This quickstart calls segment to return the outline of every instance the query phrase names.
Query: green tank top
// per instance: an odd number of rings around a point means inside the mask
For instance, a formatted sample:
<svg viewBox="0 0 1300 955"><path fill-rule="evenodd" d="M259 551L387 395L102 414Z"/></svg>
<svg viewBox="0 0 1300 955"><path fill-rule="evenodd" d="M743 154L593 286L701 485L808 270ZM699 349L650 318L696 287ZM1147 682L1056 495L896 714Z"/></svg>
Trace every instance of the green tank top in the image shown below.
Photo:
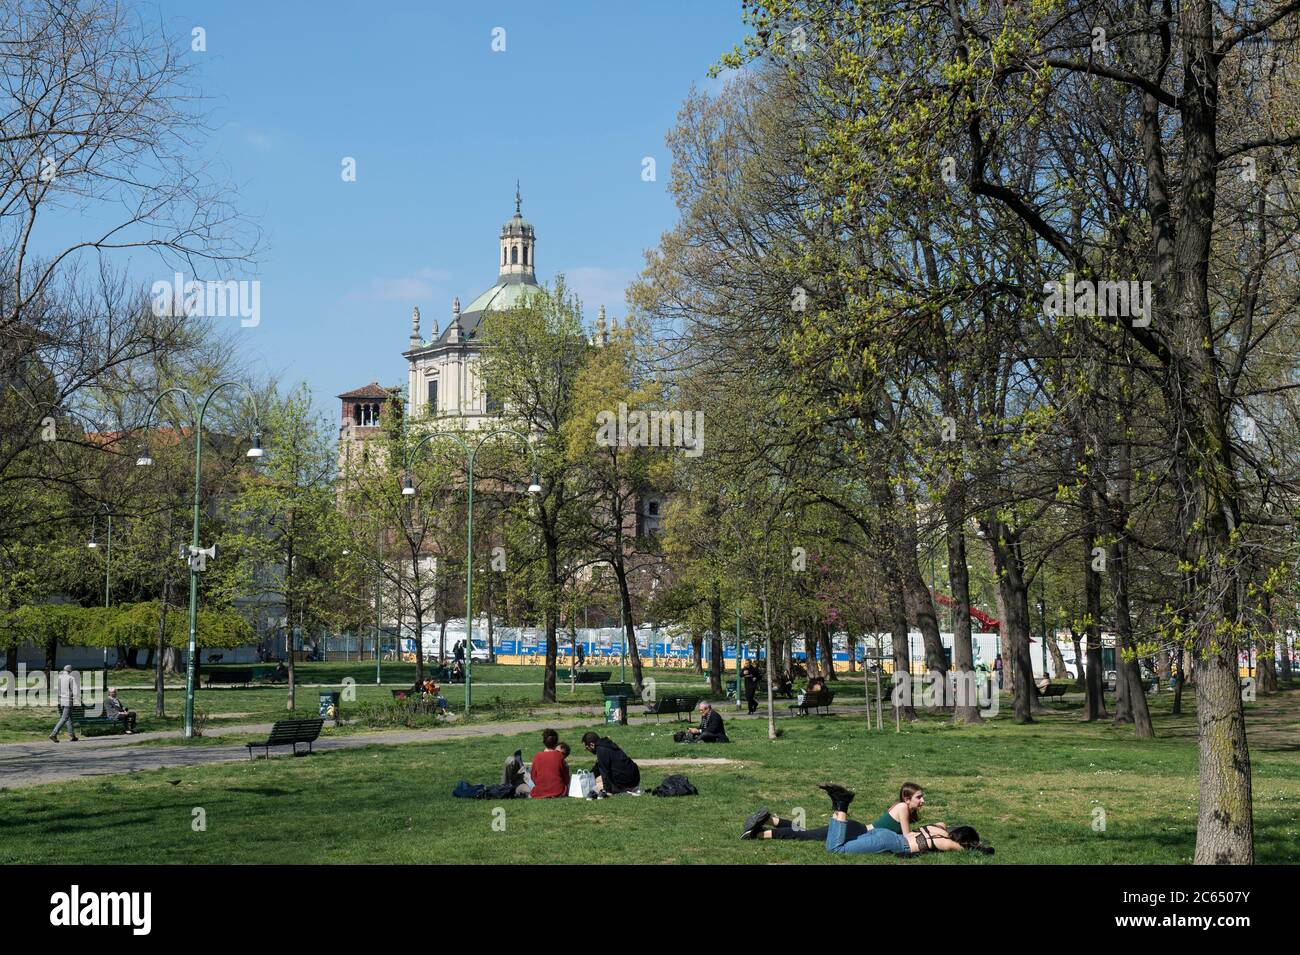
<svg viewBox="0 0 1300 955"><path fill-rule="evenodd" d="M871 823L874 829L885 829L901 835L902 831L901 826L888 810L887 810Z"/></svg>

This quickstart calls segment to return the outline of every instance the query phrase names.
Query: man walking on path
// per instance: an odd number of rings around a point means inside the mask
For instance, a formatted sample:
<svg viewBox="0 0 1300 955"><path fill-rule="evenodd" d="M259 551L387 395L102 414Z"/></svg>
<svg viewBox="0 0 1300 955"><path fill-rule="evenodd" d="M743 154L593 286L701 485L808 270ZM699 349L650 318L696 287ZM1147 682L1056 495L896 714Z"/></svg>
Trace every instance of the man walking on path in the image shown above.
<svg viewBox="0 0 1300 955"><path fill-rule="evenodd" d="M752 661L746 661L742 674L745 697L748 707L748 714L752 716L758 707L756 695L760 677L758 672Z"/></svg>
<svg viewBox="0 0 1300 955"><path fill-rule="evenodd" d="M65 665L57 680L59 710L60 718L50 735L50 739L55 742L59 742L59 733L66 722L68 729L70 741L77 741L73 719L73 707L79 704L81 691L80 685L71 665Z"/></svg>

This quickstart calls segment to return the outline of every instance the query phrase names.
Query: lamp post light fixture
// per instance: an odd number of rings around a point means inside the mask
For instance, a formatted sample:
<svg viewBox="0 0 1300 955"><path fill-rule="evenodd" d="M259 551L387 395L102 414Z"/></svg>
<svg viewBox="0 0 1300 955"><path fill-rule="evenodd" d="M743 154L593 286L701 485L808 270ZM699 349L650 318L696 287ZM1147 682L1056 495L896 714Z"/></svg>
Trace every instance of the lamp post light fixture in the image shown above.
<svg viewBox="0 0 1300 955"><path fill-rule="evenodd" d="M112 513L107 503L102 502L92 518L92 534L86 548L94 550L98 548L97 537L97 519L99 511L105 512L107 520L106 548L104 608L110 607L111 567L112 521ZM103 649L103 665L105 685L104 689L107 689L107 645Z"/></svg>
<svg viewBox="0 0 1300 955"><path fill-rule="evenodd" d="M467 487L467 545L466 580L465 715L469 715L472 703L473 613L473 526L474 464L477 453L489 439L501 435L510 435L519 440L527 450L532 464L532 469L528 491L532 496L542 493L536 451L523 433L509 428L499 428L484 434L472 446L456 431L438 430L425 433L410 450L406 457L406 471L401 492L403 496L412 497L416 494L411 475L412 467L417 453L432 440L439 437L450 438L458 444L465 456ZM423 654L423 633L417 636L417 652Z"/></svg>
<svg viewBox="0 0 1300 955"><path fill-rule="evenodd" d="M192 540L188 555L190 582L187 671L183 737L189 739L194 737L194 700L197 651L197 594L198 576L204 560L200 552L200 529L202 430L206 412L213 397L228 387L242 388L252 403L255 423L252 445L246 454L247 459L258 460L264 455L260 445L260 427L255 394L246 385L236 381L225 381L217 384L204 396L197 416L194 415L196 398L183 388L175 387L164 390L151 402L144 420L143 429L146 441L152 415L159 402L170 393L184 397L194 423L195 454L192 514ZM155 462L145 446L136 461L136 466L152 466Z"/></svg>

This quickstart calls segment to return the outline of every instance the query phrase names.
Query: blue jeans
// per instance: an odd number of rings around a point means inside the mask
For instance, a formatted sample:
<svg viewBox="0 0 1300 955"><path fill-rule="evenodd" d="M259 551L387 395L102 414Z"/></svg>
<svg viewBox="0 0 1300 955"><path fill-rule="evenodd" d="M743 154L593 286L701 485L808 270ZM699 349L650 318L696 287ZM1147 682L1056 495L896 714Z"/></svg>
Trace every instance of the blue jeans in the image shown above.
<svg viewBox="0 0 1300 955"><path fill-rule="evenodd" d="M890 852L899 855L909 855L910 851L907 841L903 836L886 829L876 828L868 831L851 841L847 841L847 826L845 821L832 818L829 823L826 841L826 849L833 853L856 854L870 854Z"/></svg>

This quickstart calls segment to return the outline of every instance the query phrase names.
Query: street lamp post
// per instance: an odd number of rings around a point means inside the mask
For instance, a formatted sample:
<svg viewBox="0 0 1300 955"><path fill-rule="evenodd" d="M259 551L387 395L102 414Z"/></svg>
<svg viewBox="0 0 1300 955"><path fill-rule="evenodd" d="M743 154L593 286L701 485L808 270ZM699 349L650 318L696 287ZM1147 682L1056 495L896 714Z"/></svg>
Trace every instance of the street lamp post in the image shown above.
<svg viewBox="0 0 1300 955"><path fill-rule="evenodd" d="M106 512L107 519L104 606L107 610L110 604L111 570L112 522L112 514L106 503L101 503L100 507L92 519L92 537L87 546L90 549L97 549L98 545L96 537L96 523L99 510ZM107 684L107 645L103 649L103 669L105 684Z"/></svg>
<svg viewBox="0 0 1300 955"><path fill-rule="evenodd" d="M214 386L204 398L194 425L195 443L195 469L192 511L192 538L188 559L190 582L186 692L183 736L187 739L194 737L193 724L195 681L198 575L205 566L204 556L215 556L215 548L203 553L200 549L200 517L202 434L203 422L211 399L219 392L228 387L243 388L252 403L254 411L254 433L252 446L245 455L251 459L259 459L263 454L260 444L260 426L255 396L246 385L235 381L225 381ZM150 405L144 421L144 430L146 442L151 417L159 401L172 392L184 396L193 417L195 399L185 389L174 387L161 392ZM150 466L154 463L146 447L136 462L136 466Z"/></svg>
<svg viewBox="0 0 1300 955"><path fill-rule="evenodd" d="M737 605L736 612L736 692L737 710L741 709L742 667L742 625L740 608Z"/></svg>
<svg viewBox="0 0 1300 955"><path fill-rule="evenodd" d="M489 439L498 435L509 434L519 439L528 451L533 468L533 475L527 492L537 495L542 490L538 479L536 452L523 434L512 429L503 428L491 431L481 437L472 447L456 432L439 430L427 433L408 452L406 460L407 475L402 490L403 496L415 496L415 491L410 474L415 456L421 448L434 438L449 437L459 445L466 456L467 480L466 629L465 690L465 714L469 715L472 701L473 611L472 593L473 571L473 516L474 462L477 453ZM422 633L417 642L417 652L422 652Z"/></svg>
<svg viewBox="0 0 1300 955"><path fill-rule="evenodd" d="M375 636L376 670L376 686L381 685L382 628L382 612L381 607L383 579L383 531L381 527L378 536L378 571L376 575L376 613Z"/></svg>

